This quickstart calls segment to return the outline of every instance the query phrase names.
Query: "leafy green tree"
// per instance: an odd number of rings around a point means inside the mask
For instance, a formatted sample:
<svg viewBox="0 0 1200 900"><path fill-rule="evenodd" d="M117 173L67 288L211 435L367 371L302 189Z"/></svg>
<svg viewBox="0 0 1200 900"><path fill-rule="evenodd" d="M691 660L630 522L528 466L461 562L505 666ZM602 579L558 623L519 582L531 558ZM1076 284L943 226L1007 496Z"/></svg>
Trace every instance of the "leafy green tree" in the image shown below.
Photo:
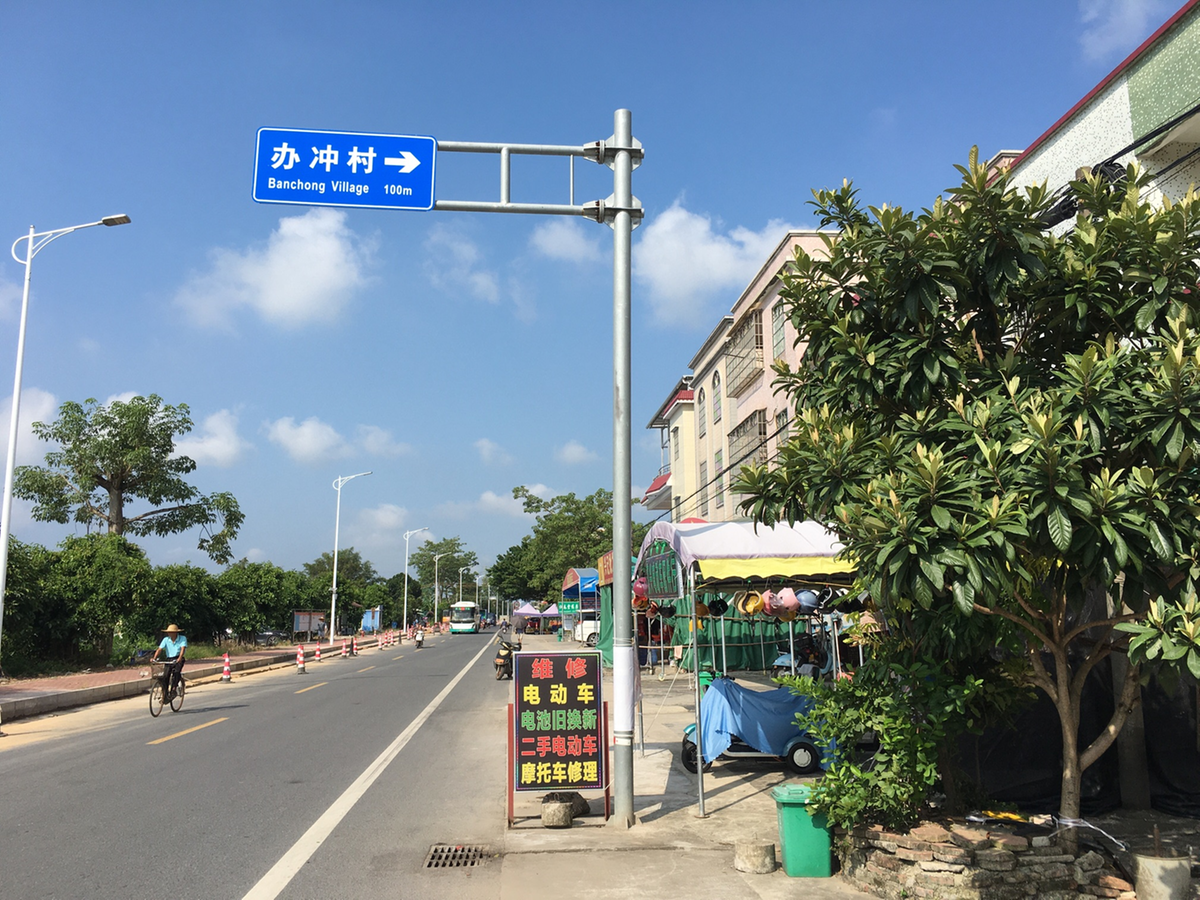
<svg viewBox="0 0 1200 900"><path fill-rule="evenodd" d="M205 569L184 563L153 568L145 599L132 614L126 618L124 625L135 634L155 636L170 623L177 624L193 643L212 642L215 635L226 627L219 608L217 579Z"/></svg>
<svg viewBox="0 0 1200 900"><path fill-rule="evenodd" d="M46 583L57 561L58 554L39 545L23 543L11 536L4 610L3 655L0 659L0 672L16 675L40 670L47 662L74 658L78 651L78 631L70 605L57 593L46 590Z"/></svg>
<svg viewBox="0 0 1200 900"><path fill-rule="evenodd" d="M594 567L601 556L612 549L612 492L601 489L582 499L571 493L543 500L522 486L513 489L513 496L523 502L524 511L536 517L532 533L500 556L488 572L493 584L504 599L523 599L551 602L561 599L562 580L571 567ZM644 523L633 523L632 538L634 547L639 546L648 528Z"/></svg>
<svg viewBox="0 0 1200 900"><path fill-rule="evenodd" d="M219 605L224 626L232 629L244 641L252 640L254 635L263 630L290 630L292 626L291 612L309 607L305 576L300 572L287 570L268 562L253 563L243 559L225 569L217 579Z"/></svg>
<svg viewBox="0 0 1200 900"><path fill-rule="evenodd" d="M385 622L401 622L403 617L403 611L405 599L405 583L407 580L407 596L408 606L410 617L414 611L424 609L430 605L422 595L420 582L402 572L388 578L385 584L387 597L383 605Z"/></svg>
<svg viewBox="0 0 1200 900"><path fill-rule="evenodd" d="M426 541L410 554L410 571L416 570L420 584L429 588L423 594L425 601L422 608L432 611L435 595L435 568L437 577L436 592L439 616L443 615L449 604L458 601L459 570L465 568L472 571L463 573L464 589L471 572L479 574L479 564L475 551L467 550L461 538L453 536L437 541ZM412 609L412 597L410 592L410 617ZM472 589L471 600L475 596Z"/></svg>
<svg viewBox="0 0 1200 900"><path fill-rule="evenodd" d="M23 466L16 471L15 495L34 502L33 515L38 520L66 523L72 520L88 527L99 526L114 535L169 535L199 527L202 534L197 546L221 564L231 559L231 545L244 518L233 495L226 492L203 495L182 478L197 467L191 458L175 454L175 437L190 432L192 425L187 405L165 406L157 395L102 405L90 398L84 405L69 401L60 406L58 418L52 424L33 423L36 436L59 447L46 454L46 466ZM142 500L152 508L131 515L126 505Z"/></svg>
<svg viewBox="0 0 1200 900"><path fill-rule="evenodd" d="M360 627L364 611L379 605L386 599L386 593L381 594L369 589L375 585L382 585L383 581L372 564L353 547L338 550L337 568L338 588L337 614L340 625L338 632L347 629L356 630ZM316 559L302 566L307 579L306 599L310 608L323 609L329 605L332 592L333 552L326 552Z"/></svg>
<svg viewBox="0 0 1200 900"><path fill-rule="evenodd" d="M44 589L51 601L64 603L70 609L73 625L88 648L98 656L107 658L111 653L115 627L126 617L137 614L146 604L150 596L153 573L143 551L124 537L114 534L93 534L67 538L44 582Z"/></svg>
<svg viewBox="0 0 1200 900"><path fill-rule="evenodd" d="M814 194L821 226L835 229L821 258L797 251L782 292L806 352L797 371L779 365L777 383L796 406L794 434L772 465L745 468L733 489L748 496L741 508L759 521L816 519L836 531L857 563L860 582L885 610L926 609L945 617L979 614L1004 618L1021 631L1029 681L1050 696L1061 722L1063 768L1060 812L1069 819L1079 816L1081 774L1111 745L1138 697L1139 661L1134 654L1109 723L1088 745L1079 746L1080 699L1088 672L1126 644L1117 626L1147 624L1150 610L1182 609L1200 571L1200 471L1195 463L1200 441L1200 341L1196 329L1200 206L1193 197L1155 209L1140 197L1146 181L1132 168L1117 185L1091 176L1072 184L1082 210L1073 228L1061 236L1045 232L1041 219L1051 203L1043 186L1014 191L1003 172L992 180L973 155L961 183L920 214L887 207L863 209L850 186ZM1177 660L1200 676L1200 644L1166 634Z"/></svg>

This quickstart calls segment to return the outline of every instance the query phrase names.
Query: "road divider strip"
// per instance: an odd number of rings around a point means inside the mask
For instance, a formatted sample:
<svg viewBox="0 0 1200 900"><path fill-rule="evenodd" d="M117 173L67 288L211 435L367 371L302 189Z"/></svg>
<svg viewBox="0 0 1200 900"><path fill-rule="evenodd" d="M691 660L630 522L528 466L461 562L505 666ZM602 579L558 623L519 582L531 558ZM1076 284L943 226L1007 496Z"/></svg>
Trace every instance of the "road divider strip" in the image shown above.
<svg viewBox="0 0 1200 900"><path fill-rule="evenodd" d="M425 708L314 823L241 900L275 900L326 839L430 717L436 711L475 663L491 648L489 641L478 652Z"/></svg>
<svg viewBox="0 0 1200 900"><path fill-rule="evenodd" d="M222 717L206 723L148 742L147 745L157 745L198 731L211 726L228 720L229 717Z"/></svg>
<svg viewBox="0 0 1200 900"><path fill-rule="evenodd" d="M303 693L328 684L328 682L322 682L301 689L294 692L296 694Z"/></svg>

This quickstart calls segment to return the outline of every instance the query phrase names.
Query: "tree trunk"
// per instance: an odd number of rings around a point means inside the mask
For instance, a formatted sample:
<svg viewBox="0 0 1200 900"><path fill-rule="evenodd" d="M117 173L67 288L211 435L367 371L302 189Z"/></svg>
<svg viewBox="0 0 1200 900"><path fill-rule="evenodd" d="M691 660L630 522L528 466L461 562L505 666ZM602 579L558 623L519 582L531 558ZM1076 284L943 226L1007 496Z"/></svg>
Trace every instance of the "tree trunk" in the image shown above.
<svg viewBox="0 0 1200 900"><path fill-rule="evenodd" d="M107 491L109 495L109 512L108 521L109 525L108 532L122 536L124 530L125 522L123 511L123 494L119 489L111 488Z"/></svg>

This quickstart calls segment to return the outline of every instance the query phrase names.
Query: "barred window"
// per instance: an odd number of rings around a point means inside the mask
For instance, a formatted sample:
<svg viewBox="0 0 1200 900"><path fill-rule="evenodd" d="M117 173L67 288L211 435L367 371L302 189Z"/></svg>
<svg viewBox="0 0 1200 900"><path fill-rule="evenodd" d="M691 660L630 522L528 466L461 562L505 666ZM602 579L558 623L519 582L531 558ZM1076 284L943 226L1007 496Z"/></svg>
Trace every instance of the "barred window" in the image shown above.
<svg viewBox="0 0 1200 900"><path fill-rule="evenodd" d="M705 394L702 387L698 393L697 416L698 425L697 426L699 436L702 437L706 435L707 427L705 404Z"/></svg>
<svg viewBox="0 0 1200 900"><path fill-rule="evenodd" d="M714 466L716 471L715 488L715 506L719 509L724 507L724 486L723 453L721 450L716 450L714 454Z"/></svg>
<svg viewBox="0 0 1200 900"><path fill-rule="evenodd" d="M765 409L758 409L747 416L729 435L729 451L732 464L737 465L765 464L767 460L767 418Z"/></svg>
<svg viewBox="0 0 1200 900"><path fill-rule="evenodd" d="M777 445L781 445L787 442L789 438L790 428L789 430L790 419L788 409L783 409L776 414L775 419Z"/></svg>
<svg viewBox="0 0 1200 900"><path fill-rule="evenodd" d="M719 372L713 374L712 385L712 403L713 411L712 420L714 424L721 420L722 414L721 381Z"/></svg>
<svg viewBox="0 0 1200 900"><path fill-rule="evenodd" d="M708 471L708 466L707 462L702 462L700 466L700 509L701 517L707 517L709 513Z"/></svg>
<svg viewBox="0 0 1200 900"><path fill-rule="evenodd" d="M762 358L763 342L761 310L756 309L746 316L731 334L726 355L726 392L730 395L735 395L741 392L762 372L763 362Z"/></svg>
<svg viewBox="0 0 1200 900"><path fill-rule="evenodd" d="M673 457L677 462L680 458L680 444L679 429L678 427L674 427L671 432L671 440L673 447Z"/></svg>
<svg viewBox="0 0 1200 900"><path fill-rule="evenodd" d="M779 300L772 309L773 358L777 360L784 356L785 346L785 328L786 317L783 300Z"/></svg>

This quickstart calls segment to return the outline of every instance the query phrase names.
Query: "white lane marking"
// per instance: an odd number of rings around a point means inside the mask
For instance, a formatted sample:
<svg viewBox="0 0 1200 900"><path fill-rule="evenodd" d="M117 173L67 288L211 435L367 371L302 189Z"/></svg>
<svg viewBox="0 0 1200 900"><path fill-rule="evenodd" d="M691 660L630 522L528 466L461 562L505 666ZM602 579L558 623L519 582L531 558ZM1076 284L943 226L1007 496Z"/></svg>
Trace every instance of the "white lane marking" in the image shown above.
<svg viewBox="0 0 1200 900"><path fill-rule="evenodd" d="M441 704L474 664L491 646L487 643L392 743L386 748L256 884L242 900L275 900L341 821Z"/></svg>

